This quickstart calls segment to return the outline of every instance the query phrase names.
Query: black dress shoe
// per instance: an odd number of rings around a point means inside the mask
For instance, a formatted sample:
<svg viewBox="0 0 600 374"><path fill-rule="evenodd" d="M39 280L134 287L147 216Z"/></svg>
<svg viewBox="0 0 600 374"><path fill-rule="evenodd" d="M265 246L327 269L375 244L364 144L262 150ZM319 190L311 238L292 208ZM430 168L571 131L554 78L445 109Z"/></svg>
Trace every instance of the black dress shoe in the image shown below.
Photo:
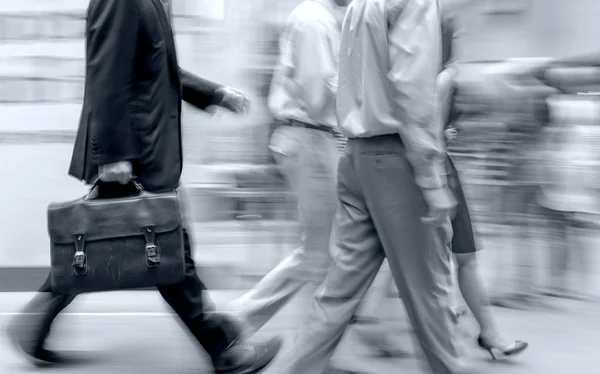
<svg viewBox="0 0 600 374"><path fill-rule="evenodd" d="M28 357L31 364L39 368L42 368L52 366L74 366L93 363L91 362L95 361L91 358L87 358L81 355L81 352L73 352L69 353L61 352L61 353L41 348L34 354L30 354L22 350Z"/></svg>
<svg viewBox="0 0 600 374"><path fill-rule="evenodd" d="M33 364L38 367L44 367L54 365L59 365L74 364L75 360L66 356L53 351L42 348L38 350L35 354L29 356Z"/></svg>
<svg viewBox="0 0 600 374"><path fill-rule="evenodd" d="M282 346L282 340L277 337L258 343L254 343L238 341L233 343L226 351L213 361L214 369L217 374L256 374L260 373L272 362Z"/></svg>
<svg viewBox="0 0 600 374"><path fill-rule="evenodd" d="M84 358L78 359L65 354L61 354L53 351L42 348L33 353L28 351L17 341L13 340L13 345L27 357L31 364L37 367L46 367L56 365L70 365L82 362Z"/></svg>
<svg viewBox="0 0 600 374"><path fill-rule="evenodd" d="M35 352L33 353L25 349L20 343L14 334L10 333L9 337L14 347L25 355L26 355L31 364L37 367L46 367L56 365L72 365L86 361L83 357L79 358L65 354L61 354L44 348L40 348Z"/></svg>

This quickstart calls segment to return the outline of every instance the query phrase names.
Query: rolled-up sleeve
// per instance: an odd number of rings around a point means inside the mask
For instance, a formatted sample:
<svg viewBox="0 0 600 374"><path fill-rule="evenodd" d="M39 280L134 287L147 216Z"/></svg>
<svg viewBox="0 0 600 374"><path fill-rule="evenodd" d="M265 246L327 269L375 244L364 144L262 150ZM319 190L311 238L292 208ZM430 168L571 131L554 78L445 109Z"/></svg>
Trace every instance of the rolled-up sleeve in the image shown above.
<svg viewBox="0 0 600 374"><path fill-rule="evenodd" d="M294 86L291 78L295 67L293 62L292 41L290 38L290 26L289 24L282 34L279 41L280 51L278 63L274 70L269 92L268 100L267 104L271 112L276 116L284 110L285 92L294 92Z"/></svg>
<svg viewBox="0 0 600 374"><path fill-rule="evenodd" d="M296 48L294 52L295 68L295 80L300 90L300 94L307 108L308 113L314 117L318 116L322 112L324 107L334 101L337 90L337 69L335 61L336 57L332 45L332 41L326 26L317 20L303 19L298 23L294 40Z"/></svg>
<svg viewBox="0 0 600 374"><path fill-rule="evenodd" d="M422 189L433 189L446 185L446 173L444 165L445 151L442 128L438 124L436 112L439 107L436 101L436 80L441 67L441 28L438 1L426 0L400 0L390 2L391 6L388 11L388 34L390 69L388 75L393 87L396 116L400 119L401 126L399 132L407 151L407 158L413 167L417 183Z"/></svg>

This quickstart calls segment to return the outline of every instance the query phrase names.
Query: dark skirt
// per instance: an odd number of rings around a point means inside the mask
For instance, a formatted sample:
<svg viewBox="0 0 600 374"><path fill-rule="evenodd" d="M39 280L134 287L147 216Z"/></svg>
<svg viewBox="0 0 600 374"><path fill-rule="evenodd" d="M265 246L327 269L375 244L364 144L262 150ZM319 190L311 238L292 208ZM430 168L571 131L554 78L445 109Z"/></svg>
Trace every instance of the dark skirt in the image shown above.
<svg viewBox="0 0 600 374"><path fill-rule="evenodd" d="M458 174L457 170L449 156L446 156L446 166L448 174L448 183L451 190L457 200L457 205L455 217L452 221L453 234L452 245L452 253L472 253L477 251L474 238L473 229L469 212L465 197Z"/></svg>

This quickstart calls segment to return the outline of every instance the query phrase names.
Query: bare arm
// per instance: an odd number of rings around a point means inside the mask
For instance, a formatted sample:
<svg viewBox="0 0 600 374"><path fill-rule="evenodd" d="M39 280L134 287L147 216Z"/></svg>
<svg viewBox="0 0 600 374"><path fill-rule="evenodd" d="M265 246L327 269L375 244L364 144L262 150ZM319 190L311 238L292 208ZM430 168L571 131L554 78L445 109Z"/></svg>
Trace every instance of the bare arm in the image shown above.
<svg viewBox="0 0 600 374"><path fill-rule="evenodd" d="M436 97L435 102L437 106L436 112L439 116L439 120L438 125L440 126L439 131L443 131L447 125L448 119L449 119L453 101L452 97L455 91L455 81L457 73L456 69L453 67L448 67L441 72L437 77L436 84Z"/></svg>

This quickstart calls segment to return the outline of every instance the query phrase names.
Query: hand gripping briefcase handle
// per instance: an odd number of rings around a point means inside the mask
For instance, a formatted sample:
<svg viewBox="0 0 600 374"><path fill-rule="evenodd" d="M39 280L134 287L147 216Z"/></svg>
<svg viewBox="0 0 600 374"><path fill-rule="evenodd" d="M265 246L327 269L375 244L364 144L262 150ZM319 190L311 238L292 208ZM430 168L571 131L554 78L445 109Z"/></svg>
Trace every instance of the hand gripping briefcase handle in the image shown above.
<svg viewBox="0 0 600 374"><path fill-rule="evenodd" d="M135 175L129 183L121 185L125 188L128 187L132 187L131 190L137 194L135 195L153 195L146 191L141 183L137 181ZM104 182L98 177L92 184L90 188L88 193L84 196L83 200L89 200L98 199L98 196L94 195L94 194L98 189ZM111 184L117 184L117 182L111 182Z"/></svg>

